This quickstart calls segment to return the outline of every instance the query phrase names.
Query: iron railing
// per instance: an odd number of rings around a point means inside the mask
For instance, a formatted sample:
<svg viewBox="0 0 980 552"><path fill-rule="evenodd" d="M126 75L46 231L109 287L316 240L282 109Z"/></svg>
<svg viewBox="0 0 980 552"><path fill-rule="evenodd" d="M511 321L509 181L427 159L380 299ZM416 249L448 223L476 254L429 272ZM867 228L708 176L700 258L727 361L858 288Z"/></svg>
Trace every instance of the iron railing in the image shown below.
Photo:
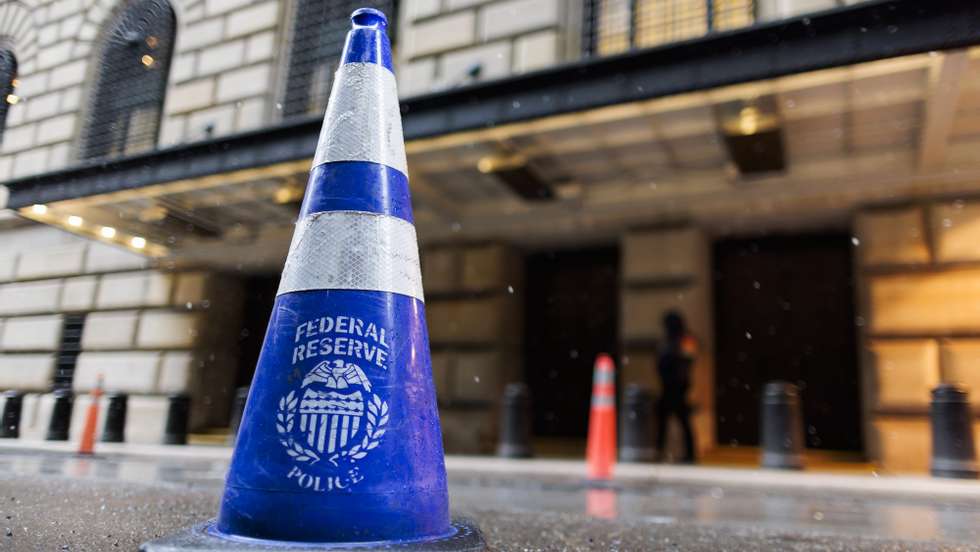
<svg viewBox="0 0 980 552"><path fill-rule="evenodd" d="M585 0L583 28L583 56L604 56L699 37L713 31L727 30L751 25L755 20L755 0Z"/></svg>
<svg viewBox="0 0 980 552"><path fill-rule="evenodd" d="M0 49L0 144L2 142L9 106L17 101L17 97L13 95L15 86L15 81L17 74L17 64L15 56L10 50L4 49Z"/></svg>
<svg viewBox="0 0 980 552"><path fill-rule="evenodd" d="M152 149L156 144L175 34L175 15L167 0L135 0L118 13L107 29L99 55L99 65L96 82L86 118L80 154L80 158L100 158L131 154Z"/></svg>
<svg viewBox="0 0 980 552"><path fill-rule="evenodd" d="M388 29L391 36L397 26L397 0L374 0L366 2L362 0L297 0L294 5L290 42L288 46L289 55L282 112L284 118L323 113L325 109L332 82L350 25L350 14L358 8L367 6L379 9L385 13L389 21Z"/></svg>

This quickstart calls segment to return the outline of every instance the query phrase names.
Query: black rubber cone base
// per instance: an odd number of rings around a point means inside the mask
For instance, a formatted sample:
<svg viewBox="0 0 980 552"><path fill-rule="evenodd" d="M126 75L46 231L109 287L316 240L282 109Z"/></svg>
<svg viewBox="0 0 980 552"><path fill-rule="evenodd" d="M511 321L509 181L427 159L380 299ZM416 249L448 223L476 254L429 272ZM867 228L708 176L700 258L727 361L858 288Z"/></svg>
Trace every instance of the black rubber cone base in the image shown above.
<svg viewBox="0 0 980 552"><path fill-rule="evenodd" d="M471 521L466 519L455 519L452 524L455 534L440 539L402 543L383 542L369 543L308 543L281 541L270 541L242 538L226 538L215 535L212 531L214 520L196 525L169 536L144 543L139 549L144 552L218 552L241 551L287 551L328 550L332 552L383 550L406 552L484 552L488 549L479 528Z"/></svg>

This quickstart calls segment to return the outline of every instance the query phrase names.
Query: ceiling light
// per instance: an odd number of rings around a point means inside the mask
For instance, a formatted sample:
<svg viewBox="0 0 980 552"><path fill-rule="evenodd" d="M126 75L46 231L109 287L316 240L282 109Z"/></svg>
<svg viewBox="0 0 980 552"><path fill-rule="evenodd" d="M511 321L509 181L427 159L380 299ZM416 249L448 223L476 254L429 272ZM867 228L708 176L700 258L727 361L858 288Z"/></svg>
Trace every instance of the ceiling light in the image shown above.
<svg viewBox="0 0 980 552"><path fill-rule="evenodd" d="M155 61L153 57L147 54L142 56L141 59L142 64L147 67L151 67L154 63L154 61Z"/></svg>
<svg viewBox="0 0 980 552"><path fill-rule="evenodd" d="M773 95L765 95L743 100L733 100L715 106L716 115L727 152L739 175L744 176L786 170L786 157L782 134L782 126L777 103Z"/></svg>
<svg viewBox="0 0 980 552"><path fill-rule="evenodd" d="M105 238L110 239L116 236L116 229L112 227L107 226L103 226L100 230L100 235Z"/></svg>
<svg viewBox="0 0 980 552"><path fill-rule="evenodd" d="M136 236L132 238L130 242L133 247L137 249L143 249L146 245L146 241L143 237Z"/></svg>
<svg viewBox="0 0 980 552"><path fill-rule="evenodd" d="M523 155L517 154L507 154L503 155L491 155L483 157L477 161L477 170L484 174L491 174L499 171L512 169L523 166L527 164L527 160Z"/></svg>
<svg viewBox="0 0 980 552"><path fill-rule="evenodd" d="M285 204L294 202L302 199L303 194L303 190L295 186L287 185L279 188L275 191L274 200L277 204Z"/></svg>
<svg viewBox="0 0 980 552"><path fill-rule="evenodd" d="M510 155L490 156L481 158L477 164L477 170L481 173L493 177L500 183L525 200L546 200L553 199L555 195L550 183L541 177L528 163L526 158L518 153Z"/></svg>
<svg viewBox="0 0 980 552"><path fill-rule="evenodd" d="M167 217L168 212L165 207L155 205L140 211L138 215L139 220L146 223L162 221Z"/></svg>
<svg viewBox="0 0 980 552"><path fill-rule="evenodd" d="M760 115L758 109L753 106L747 106L741 110L739 118L739 129L742 135L752 135L758 132Z"/></svg>
<svg viewBox="0 0 980 552"><path fill-rule="evenodd" d="M68 216L67 222L70 226L77 227L81 227L84 221L81 217L74 215Z"/></svg>
<svg viewBox="0 0 980 552"><path fill-rule="evenodd" d="M15 105L16 104L20 101L20 97L14 94L8 94L6 97L6 102L11 105Z"/></svg>
<svg viewBox="0 0 980 552"><path fill-rule="evenodd" d="M482 158L478 161L477 166L478 171L484 174L488 174L492 172L494 167L494 162L493 158L488 156Z"/></svg>
<svg viewBox="0 0 980 552"><path fill-rule="evenodd" d="M35 204L31 206L31 210L34 214L41 215L46 214L48 210L48 206L41 204Z"/></svg>

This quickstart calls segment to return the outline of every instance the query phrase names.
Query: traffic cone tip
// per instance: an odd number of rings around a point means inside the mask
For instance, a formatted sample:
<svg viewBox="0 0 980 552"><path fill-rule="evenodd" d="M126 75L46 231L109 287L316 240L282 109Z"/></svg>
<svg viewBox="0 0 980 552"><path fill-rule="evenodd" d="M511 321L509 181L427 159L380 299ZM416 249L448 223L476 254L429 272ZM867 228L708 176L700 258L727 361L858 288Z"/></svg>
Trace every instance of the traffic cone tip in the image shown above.
<svg viewBox="0 0 980 552"><path fill-rule="evenodd" d="M372 63L380 65L393 73L393 68L391 51L387 36L381 37L386 31L388 23L386 16L381 11L371 8L361 8L351 13L352 30L349 35L341 56L343 63Z"/></svg>
<svg viewBox="0 0 980 552"><path fill-rule="evenodd" d="M354 27L348 36L341 64L336 73L300 215L301 220L312 213L328 211L358 211L388 215L413 223L406 160L395 77L392 71L390 47L385 32L386 20L381 12L363 7L352 15ZM372 193L365 193L366 182L373 187Z"/></svg>
<svg viewBox="0 0 980 552"><path fill-rule="evenodd" d="M336 72L313 164L315 168L325 163L348 161L363 161L385 165L398 171L407 178L408 174L395 76L392 68L390 47L386 33L386 20L381 12L363 7L352 15L353 28L348 34L341 65Z"/></svg>

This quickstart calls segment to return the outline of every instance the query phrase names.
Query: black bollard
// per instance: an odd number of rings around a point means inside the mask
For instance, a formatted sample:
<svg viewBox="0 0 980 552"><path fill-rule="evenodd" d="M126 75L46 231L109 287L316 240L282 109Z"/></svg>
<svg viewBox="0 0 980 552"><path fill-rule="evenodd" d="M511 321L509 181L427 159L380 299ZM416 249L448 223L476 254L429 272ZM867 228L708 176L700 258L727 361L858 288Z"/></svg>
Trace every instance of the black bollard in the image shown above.
<svg viewBox="0 0 980 552"><path fill-rule="evenodd" d="M528 387L523 383L511 383L506 386L502 399L500 437L497 449L497 456L512 458L528 458L532 456L530 398Z"/></svg>
<svg viewBox="0 0 980 552"><path fill-rule="evenodd" d="M23 393L11 390L4 393L5 400L2 415L2 427L0 427L0 438L18 438L23 401Z"/></svg>
<svg viewBox="0 0 980 552"><path fill-rule="evenodd" d="M230 421L230 427L229 444L234 444L237 439L237 435L247 400L249 391L249 387L240 387L236 389Z"/></svg>
<svg viewBox="0 0 980 552"><path fill-rule="evenodd" d="M187 444L190 407L190 397L185 394L175 394L168 397L169 401L163 444L168 444L183 445Z"/></svg>
<svg viewBox="0 0 980 552"><path fill-rule="evenodd" d="M762 467L782 469L802 469L804 444L801 402L798 387L790 383L775 381L767 384L764 389L762 404L761 428L762 442Z"/></svg>
<svg viewBox="0 0 980 552"><path fill-rule="evenodd" d="M931 475L938 477L975 479L979 476L973 429L973 416L970 408L968 390L964 387L956 384L944 383L933 389L930 407L932 446Z"/></svg>
<svg viewBox="0 0 980 552"><path fill-rule="evenodd" d="M127 415L128 401L128 395L124 393L107 393L107 406L104 427L101 441L119 443L125 442L125 428Z"/></svg>
<svg viewBox="0 0 980 552"><path fill-rule="evenodd" d="M652 462L655 458L653 427L653 397L649 391L635 384L630 384L625 388L621 421L621 444L619 452L620 460L624 462Z"/></svg>
<svg viewBox="0 0 980 552"><path fill-rule="evenodd" d="M57 389L52 394L54 398L54 402L46 436L46 440L65 441L69 440L69 434L73 405L74 396L71 390L67 389Z"/></svg>

